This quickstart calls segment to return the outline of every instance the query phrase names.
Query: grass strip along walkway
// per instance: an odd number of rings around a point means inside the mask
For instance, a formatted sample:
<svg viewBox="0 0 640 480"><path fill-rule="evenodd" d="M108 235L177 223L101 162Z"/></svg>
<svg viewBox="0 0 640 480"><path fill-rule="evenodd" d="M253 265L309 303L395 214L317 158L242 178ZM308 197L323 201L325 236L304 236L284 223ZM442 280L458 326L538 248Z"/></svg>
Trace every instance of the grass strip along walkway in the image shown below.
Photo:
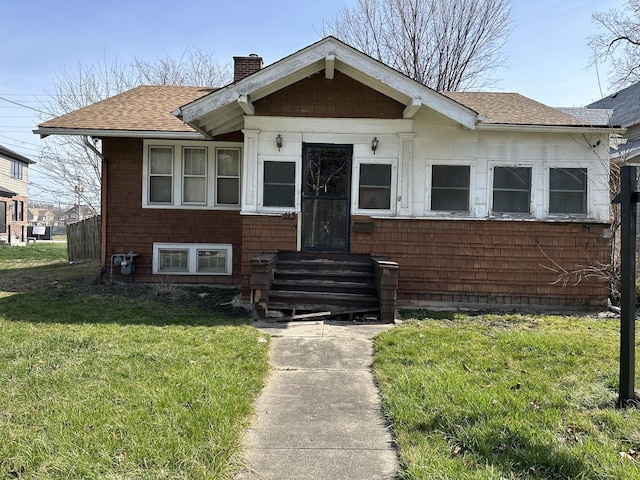
<svg viewBox="0 0 640 480"><path fill-rule="evenodd" d="M250 326L249 320L198 307L151 298L145 295L130 295L108 286L87 286L97 268L71 265L56 257L32 260L12 257L42 252L29 246L0 248L0 264L16 263L17 269L0 271L0 386L0 478L64 479L195 479L230 478L239 465L240 441L268 369L268 339ZM19 272L12 280L10 271Z"/></svg>
<svg viewBox="0 0 640 480"><path fill-rule="evenodd" d="M415 319L376 338L375 369L383 394L383 401L399 445L403 471L401 479L640 479L640 409L616 410L619 336L619 319L608 319L507 315L471 315L447 313L414 312Z"/></svg>

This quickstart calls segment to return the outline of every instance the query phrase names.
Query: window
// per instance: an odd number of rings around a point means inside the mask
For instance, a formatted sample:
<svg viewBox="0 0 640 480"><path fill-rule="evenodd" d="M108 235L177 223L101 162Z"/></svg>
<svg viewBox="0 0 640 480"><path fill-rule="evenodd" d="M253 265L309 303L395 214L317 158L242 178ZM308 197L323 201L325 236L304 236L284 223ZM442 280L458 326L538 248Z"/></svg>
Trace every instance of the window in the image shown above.
<svg viewBox="0 0 640 480"><path fill-rule="evenodd" d="M201 148L185 147L183 150L183 203L189 203L206 204L206 198L207 148Z"/></svg>
<svg viewBox="0 0 640 480"><path fill-rule="evenodd" d="M145 141L143 161L143 174L145 179L142 186L142 206L146 208L223 209L238 209L240 204L241 174L241 150L236 142L222 142L190 141L176 142L165 140Z"/></svg>
<svg viewBox="0 0 640 480"><path fill-rule="evenodd" d="M587 168L550 168L549 173L549 213L554 214L587 214Z"/></svg>
<svg viewBox="0 0 640 480"><path fill-rule="evenodd" d="M149 149L149 203L172 203L173 167L173 147L167 147L151 146Z"/></svg>
<svg viewBox="0 0 640 480"><path fill-rule="evenodd" d="M360 164L359 183L359 193L358 208L363 209L376 209L389 210L391 206L390 204L391 190L391 176L392 168L390 164Z"/></svg>
<svg viewBox="0 0 640 480"><path fill-rule="evenodd" d="M493 202L492 211L495 213L519 213L521 214L530 213L531 197L531 179L532 171L531 167L494 167L493 178Z"/></svg>
<svg viewBox="0 0 640 480"><path fill-rule="evenodd" d="M6 233L7 231L7 224L6 226L7 220L7 203L4 201L0 201L0 233Z"/></svg>
<svg viewBox="0 0 640 480"><path fill-rule="evenodd" d="M11 211L12 215L11 216L12 221L18 221L18 201L16 200L12 200Z"/></svg>
<svg viewBox="0 0 640 480"><path fill-rule="evenodd" d="M153 250L153 274L180 274L199 275L232 275L232 246L221 244L181 244L155 243Z"/></svg>
<svg viewBox="0 0 640 480"><path fill-rule="evenodd" d="M296 164L293 162L271 161L264 161L264 168L263 193L263 206L270 207L295 207L295 168Z"/></svg>
<svg viewBox="0 0 640 480"><path fill-rule="evenodd" d="M217 191L216 204L229 205L239 205L240 167L240 149L217 149Z"/></svg>
<svg viewBox="0 0 640 480"><path fill-rule="evenodd" d="M470 171L470 166L432 165L432 174L431 210L436 211L448 211L469 212Z"/></svg>
<svg viewBox="0 0 640 480"><path fill-rule="evenodd" d="M13 160L11 164L11 176L12 178L22 180L23 178L23 165L21 162Z"/></svg>
<svg viewBox="0 0 640 480"><path fill-rule="evenodd" d="M189 269L188 259L189 253L188 249L166 248L158 249L158 271L162 273L187 273Z"/></svg>

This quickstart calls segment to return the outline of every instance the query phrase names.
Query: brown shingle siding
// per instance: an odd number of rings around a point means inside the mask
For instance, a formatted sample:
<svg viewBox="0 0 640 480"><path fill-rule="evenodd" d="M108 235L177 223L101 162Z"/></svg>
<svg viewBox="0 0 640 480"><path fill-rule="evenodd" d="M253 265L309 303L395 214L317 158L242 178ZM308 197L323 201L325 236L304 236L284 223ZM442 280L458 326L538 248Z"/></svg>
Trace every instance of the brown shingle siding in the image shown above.
<svg viewBox="0 0 640 480"><path fill-rule="evenodd" d="M239 284L241 268L241 248L242 232L240 212L234 211L166 209L142 209L142 155L143 141L138 139L108 138L103 140L103 150L108 177L106 193L108 204L106 210L106 249L104 261L108 269L111 255L133 251L140 256L135 258L136 270L136 279L142 281L159 281L160 276L152 274L153 242L184 243L210 243L231 244L233 249L233 272L231 276L195 276L173 275L171 280L177 282Z"/></svg>
<svg viewBox="0 0 640 480"><path fill-rule="evenodd" d="M607 241L601 236L606 225L591 225L585 229L581 224L563 223L487 221L412 220L376 219L373 233L351 232L352 253L368 253L387 257L400 263L398 299L406 304L425 302L449 302L538 305L548 306L599 307L606 305L608 290L604 280L584 279L575 286L576 278L572 277L566 286L556 282L558 275L547 268L553 266L551 259L569 271L595 261L606 263L610 257ZM548 239L545 246L537 247L540 238ZM391 241L383 240L392 230ZM354 217L354 221L364 221L369 219Z"/></svg>

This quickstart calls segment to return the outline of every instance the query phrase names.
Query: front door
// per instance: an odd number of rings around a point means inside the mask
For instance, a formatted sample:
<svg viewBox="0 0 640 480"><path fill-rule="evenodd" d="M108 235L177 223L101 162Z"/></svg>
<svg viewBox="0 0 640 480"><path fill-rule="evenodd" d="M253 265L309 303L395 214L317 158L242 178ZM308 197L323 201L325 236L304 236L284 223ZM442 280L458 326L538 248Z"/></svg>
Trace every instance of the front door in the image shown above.
<svg viewBox="0 0 640 480"><path fill-rule="evenodd" d="M350 183L352 156L352 145L303 144L302 215L302 250L339 251L349 251L350 202Z"/></svg>

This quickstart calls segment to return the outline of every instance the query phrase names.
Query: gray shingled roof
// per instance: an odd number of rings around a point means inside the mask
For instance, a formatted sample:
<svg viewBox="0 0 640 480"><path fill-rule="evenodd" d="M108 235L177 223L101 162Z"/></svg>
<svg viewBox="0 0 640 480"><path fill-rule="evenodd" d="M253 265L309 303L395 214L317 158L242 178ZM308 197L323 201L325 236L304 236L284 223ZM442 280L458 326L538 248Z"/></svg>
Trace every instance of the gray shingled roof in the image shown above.
<svg viewBox="0 0 640 480"><path fill-rule="evenodd" d="M640 123L640 82L639 82L611 95L601 99L588 105L587 108L606 109L613 109L612 123L616 125L620 125L624 127Z"/></svg>
<svg viewBox="0 0 640 480"><path fill-rule="evenodd" d="M555 107L559 110L565 113L580 119L587 124L597 126L606 126L611 125L611 119L613 116L614 111L611 109L601 109L582 107Z"/></svg>
<svg viewBox="0 0 640 480"><path fill-rule="evenodd" d="M0 156L7 159L14 160L27 164L31 164L35 163L35 162L22 155L7 148L1 145L0 146Z"/></svg>

